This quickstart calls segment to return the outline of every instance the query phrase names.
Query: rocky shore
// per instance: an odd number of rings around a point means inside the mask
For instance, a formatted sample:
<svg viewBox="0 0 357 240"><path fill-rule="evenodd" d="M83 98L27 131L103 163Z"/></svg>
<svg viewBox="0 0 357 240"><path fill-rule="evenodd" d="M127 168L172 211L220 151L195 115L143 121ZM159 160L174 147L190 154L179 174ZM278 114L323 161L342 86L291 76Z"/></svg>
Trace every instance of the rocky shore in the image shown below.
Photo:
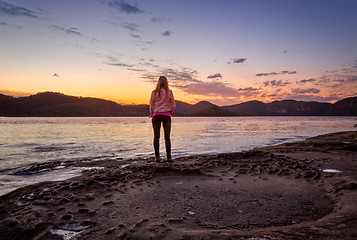
<svg viewBox="0 0 357 240"><path fill-rule="evenodd" d="M72 162L67 165L99 168L88 170L81 176L58 182L44 182L19 189L0 197L0 235L2 240L29 239L47 240L54 239L192 239L248 239L253 240L276 239L357 239L357 132L345 132L324 135L312 138L305 141L255 149L243 152L212 155L199 155L176 159L173 163L156 163L151 159L119 161L112 160L100 161ZM32 170L44 166L34 166Z"/></svg>

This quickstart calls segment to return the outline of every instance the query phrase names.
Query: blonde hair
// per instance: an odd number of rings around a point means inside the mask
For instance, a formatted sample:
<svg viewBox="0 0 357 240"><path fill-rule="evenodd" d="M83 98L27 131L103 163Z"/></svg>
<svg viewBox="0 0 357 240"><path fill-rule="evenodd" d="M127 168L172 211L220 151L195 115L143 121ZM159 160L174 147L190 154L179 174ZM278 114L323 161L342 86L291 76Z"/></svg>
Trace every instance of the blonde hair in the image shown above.
<svg viewBox="0 0 357 240"><path fill-rule="evenodd" d="M157 83L155 90L155 91L158 95L160 98L161 93L161 89L165 89L166 92L166 94L169 89L169 86L167 78L164 76L160 76Z"/></svg>

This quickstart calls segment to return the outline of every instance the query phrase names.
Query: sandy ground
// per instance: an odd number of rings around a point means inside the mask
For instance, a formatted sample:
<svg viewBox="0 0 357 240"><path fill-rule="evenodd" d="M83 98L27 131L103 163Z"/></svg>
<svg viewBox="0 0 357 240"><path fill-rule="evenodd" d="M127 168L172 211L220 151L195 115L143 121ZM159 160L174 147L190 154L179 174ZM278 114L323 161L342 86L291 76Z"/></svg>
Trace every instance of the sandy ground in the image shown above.
<svg viewBox="0 0 357 240"><path fill-rule="evenodd" d="M174 163L154 163L152 159L139 161L138 160L118 161L68 162L72 166L98 166L103 168L88 171L82 176L59 182L45 182L19 189L0 198L0 235L2 240L27 239L173 239L247 239L253 240L276 239L357 239L357 145L356 132L346 132L325 135L298 142L240 152L214 155L201 155L175 159ZM32 171L45 166L39 165L29 169Z"/></svg>

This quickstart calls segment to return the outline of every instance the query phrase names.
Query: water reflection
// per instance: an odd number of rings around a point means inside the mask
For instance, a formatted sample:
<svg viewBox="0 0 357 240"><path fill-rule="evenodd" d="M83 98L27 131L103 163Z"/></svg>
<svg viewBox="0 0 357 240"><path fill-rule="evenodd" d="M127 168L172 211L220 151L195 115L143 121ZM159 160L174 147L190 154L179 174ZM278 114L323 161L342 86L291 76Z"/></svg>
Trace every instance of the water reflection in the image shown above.
<svg viewBox="0 0 357 240"><path fill-rule="evenodd" d="M36 162L41 162L55 160L69 160L106 157L121 158L153 157L151 119L147 117L124 117L116 118L0 118L0 143L2 144L0 154L0 169L12 168L30 164ZM172 123L172 151L174 157L184 156L193 154L218 153L246 150L250 148L300 140L313 136L338 131L352 130L355 123L355 117L215 117L211 118L193 117L174 117ZM163 154L164 140L161 136L161 149Z"/></svg>

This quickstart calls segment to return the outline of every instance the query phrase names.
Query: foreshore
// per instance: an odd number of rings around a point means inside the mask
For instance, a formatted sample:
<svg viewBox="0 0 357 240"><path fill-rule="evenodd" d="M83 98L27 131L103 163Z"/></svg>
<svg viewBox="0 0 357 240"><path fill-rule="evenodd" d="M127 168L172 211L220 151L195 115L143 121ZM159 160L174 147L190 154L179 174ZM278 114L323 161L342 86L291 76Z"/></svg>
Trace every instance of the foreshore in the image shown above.
<svg viewBox="0 0 357 240"><path fill-rule="evenodd" d="M155 163L152 158L148 161L128 160L124 161L108 160L71 163L73 166L98 167L87 171L83 175L63 181L51 182L44 182L21 188L0 197L0 235L2 240L29 239L45 240L68 239L215 239L248 239L253 240L278 239L357 239L357 131L328 134L293 143L289 143L242 152L210 155L199 155L175 159L173 163Z"/></svg>

